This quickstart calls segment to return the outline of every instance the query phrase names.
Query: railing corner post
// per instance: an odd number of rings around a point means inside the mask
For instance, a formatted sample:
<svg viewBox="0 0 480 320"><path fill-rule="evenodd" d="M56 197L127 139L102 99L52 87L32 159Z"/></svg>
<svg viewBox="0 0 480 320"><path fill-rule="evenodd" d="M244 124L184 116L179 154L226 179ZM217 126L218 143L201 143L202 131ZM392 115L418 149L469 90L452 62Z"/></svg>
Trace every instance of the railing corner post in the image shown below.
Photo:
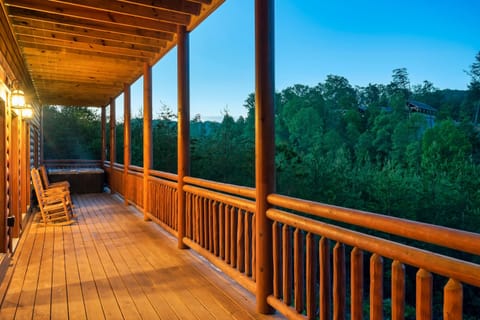
<svg viewBox="0 0 480 320"><path fill-rule="evenodd" d="M184 183L184 177L190 175L190 133L189 129L190 115L189 74L189 34L186 30L186 26L178 26L177 33L177 69L178 75L177 79L178 91L178 134L177 147L178 151L177 168L178 180L177 184L178 206L178 249L185 249L188 247L182 242L185 235L186 223L186 212L185 193L183 189Z"/></svg>
<svg viewBox="0 0 480 320"><path fill-rule="evenodd" d="M267 302L268 297L273 294L273 256L272 233L272 223L267 216L268 205L267 196L275 192L275 165L274 161L275 153L274 128L274 101L275 95L274 70L274 0L255 0L255 113L256 195L256 267L256 289L257 311L264 314L273 313L274 309Z"/></svg>

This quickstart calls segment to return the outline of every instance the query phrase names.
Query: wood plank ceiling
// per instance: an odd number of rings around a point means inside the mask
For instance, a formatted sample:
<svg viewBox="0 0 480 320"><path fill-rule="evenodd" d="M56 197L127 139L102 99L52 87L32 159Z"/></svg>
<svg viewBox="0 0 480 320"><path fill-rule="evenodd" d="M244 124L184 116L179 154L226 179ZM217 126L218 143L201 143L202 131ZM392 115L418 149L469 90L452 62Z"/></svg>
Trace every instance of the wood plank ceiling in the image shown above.
<svg viewBox="0 0 480 320"><path fill-rule="evenodd" d="M176 45L177 26L185 26L188 31L192 30L221 4L225 0L1 0L4 4L14 33L33 83L36 94L42 104L51 105L80 106L103 106L108 104L110 99L115 97L122 92L124 83L131 83L142 75L144 63L154 64L172 48Z"/></svg>

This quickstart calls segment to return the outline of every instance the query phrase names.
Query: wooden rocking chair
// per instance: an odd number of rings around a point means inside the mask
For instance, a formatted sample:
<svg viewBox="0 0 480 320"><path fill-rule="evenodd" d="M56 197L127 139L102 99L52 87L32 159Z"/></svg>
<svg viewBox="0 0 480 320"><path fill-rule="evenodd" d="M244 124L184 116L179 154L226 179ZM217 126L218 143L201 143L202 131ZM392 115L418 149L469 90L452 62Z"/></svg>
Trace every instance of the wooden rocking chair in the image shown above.
<svg viewBox="0 0 480 320"><path fill-rule="evenodd" d="M47 171L45 166L40 166L38 170L39 171L43 182L44 188L56 187L61 186L67 188L69 191L70 185L68 181L62 181L50 183L48 177Z"/></svg>
<svg viewBox="0 0 480 320"><path fill-rule="evenodd" d="M51 183L49 181L47 171L45 167L46 166L40 166L38 170L40 174L41 179L42 183L44 189L47 190L54 188L60 188L65 192L66 192L67 199L69 203L72 208L74 207L70 194L70 185L68 181L62 181Z"/></svg>
<svg viewBox="0 0 480 320"><path fill-rule="evenodd" d="M45 226L50 225L69 225L74 223L71 205L67 199L67 193L61 188L44 189L42 183L38 170L32 167L31 173L31 177L37 197L38 203L41 213L43 222Z"/></svg>

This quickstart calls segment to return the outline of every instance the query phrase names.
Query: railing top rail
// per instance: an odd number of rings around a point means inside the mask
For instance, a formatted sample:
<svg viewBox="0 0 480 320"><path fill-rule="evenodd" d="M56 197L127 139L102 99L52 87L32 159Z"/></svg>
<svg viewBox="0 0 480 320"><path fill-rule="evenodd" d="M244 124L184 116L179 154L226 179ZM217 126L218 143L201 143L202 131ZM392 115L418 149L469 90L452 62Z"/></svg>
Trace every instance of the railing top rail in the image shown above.
<svg viewBox="0 0 480 320"><path fill-rule="evenodd" d="M214 190L228 193L252 199L256 198L255 188L240 186L229 184L211 181L203 179L191 177L184 177L184 181L185 183L202 187Z"/></svg>
<svg viewBox="0 0 480 320"><path fill-rule="evenodd" d="M238 197L217 192L210 190L189 185L185 185L183 188L184 191L187 192L204 197L206 197L218 202L237 207L252 213L255 212L255 204L253 201Z"/></svg>
<svg viewBox="0 0 480 320"><path fill-rule="evenodd" d="M128 168L129 171L140 172L138 173L143 173L143 169L144 171L143 167L133 165L129 165Z"/></svg>
<svg viewBox="0 0 480 320"><path fill-rule="evenodd" d="M480 287L480 265L475 264L416 248L373 236L350 230L286 212L278 209L268 209L267 216L271 219L294 227L305 231L324 236L329 239L336 241L378 254L409 265L428 270L432 272L470 284Z"/></svg>
<svg viewBox="0 0 480 320"><path fill-rule="evenodd" d="M177 182L178 180L178 175L176 174L166 172L155 170L149 170L149 173L151 176L165 179Z"/></svg>
<svg viewBox="0 0 480 320"><path fill-rule="evenodd" d="M267 197L268 202L272 205L336 221L383 232L403 237L470 253L480 255L480 234L414 221L357 210L339 207L295 198L276 194L272 194Z"/></svg>
<svg viewBox="0 0 480 320"><path fill-rule="evenodd" d="M117 163L115 162L113 166L115 168L119 169L123 169L124 167L124 165L123 164Z"/></svg>
<svg viewBox="0 0 480 320"><path fill-rule="evenodd" d="M66 163L70 164L81 163L92 163L101 164L101 160L80 159L79 159L46 159L41 162L46 163Z"/></svg>

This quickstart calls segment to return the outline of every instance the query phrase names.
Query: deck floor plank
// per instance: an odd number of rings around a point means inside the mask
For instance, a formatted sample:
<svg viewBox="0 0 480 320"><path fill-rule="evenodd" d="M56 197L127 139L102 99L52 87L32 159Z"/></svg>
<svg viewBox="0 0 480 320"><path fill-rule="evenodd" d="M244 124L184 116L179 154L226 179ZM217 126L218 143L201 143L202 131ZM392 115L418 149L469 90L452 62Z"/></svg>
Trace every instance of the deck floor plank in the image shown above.
<svg viewBox="0 0 480 320"><path fill-rule="evenodd" d="M5 285L10 289L5 294L0 311L0 319L11 319L15 318L15 314L18 306L23 284L25 280L30 259L34 251L33 250L37 234L36 232L26 232L20 245L22 249L18 254L16 272L11 275L11 282L15 284L14 286Z"/></svg>
<svg viewBox="0 0 480 320"><path fill-rule="evenodd" d="M86 314L85 303L83 296L81 281L77 256L75 250L74 237L72 232L74 228L70 227L71 228L62 228L65 230L64 235L64 243L65 265L65 275L67 291L68 315L68 319L86 319Z"/></svg>
<svg viewBox="0 0 480 320"><path fill-rule="evenodd" d="M43 244L43 251L36 254L40 254L40 266L38 270L38 281L34 304L34 308L33 315L34 319L49 319L50 317L52 296L53 262L54 234L56 229L49 227L44 229L45 236ZM35 269L27 271L30 272L35 272Z"/></svg>
<svg viewBox="0 0 480 320"><path fill-rule="evenodd" d="M152 222L143 222L143 215L131 207L127 207L115 197L107 194L89 194L75 196L77 223L62 227L46 227L34 222L21 240L23 249L14 255L11 281L0 309L0 319L48 318L53 319L253 319L281 319L280 315L266 316L255 313L254 296L213 268L191 250L178 250L175 238Z"/></svg>
<svg viewBox="0 0 480 320"><path fill-rule="evenodd" d="M32 230L38 233L35 238L35 242L32 250L32 254L25 272L25 279L23 283L18 286L15 290L21 290L20 295L15 316L17 319L26 319L33 316L37 287L39 283L40 267L43 250L46 229L38 230Z"/></svg>
<svg viewBox="0 0 480 320"><path fill-rule="evenodd" d="M51 319L68 319L68 305L67 294L68 290L65 265L65 251L64 230L68 231L70 228L54 228L53 259L52 282L51 313Z"/></svg>

